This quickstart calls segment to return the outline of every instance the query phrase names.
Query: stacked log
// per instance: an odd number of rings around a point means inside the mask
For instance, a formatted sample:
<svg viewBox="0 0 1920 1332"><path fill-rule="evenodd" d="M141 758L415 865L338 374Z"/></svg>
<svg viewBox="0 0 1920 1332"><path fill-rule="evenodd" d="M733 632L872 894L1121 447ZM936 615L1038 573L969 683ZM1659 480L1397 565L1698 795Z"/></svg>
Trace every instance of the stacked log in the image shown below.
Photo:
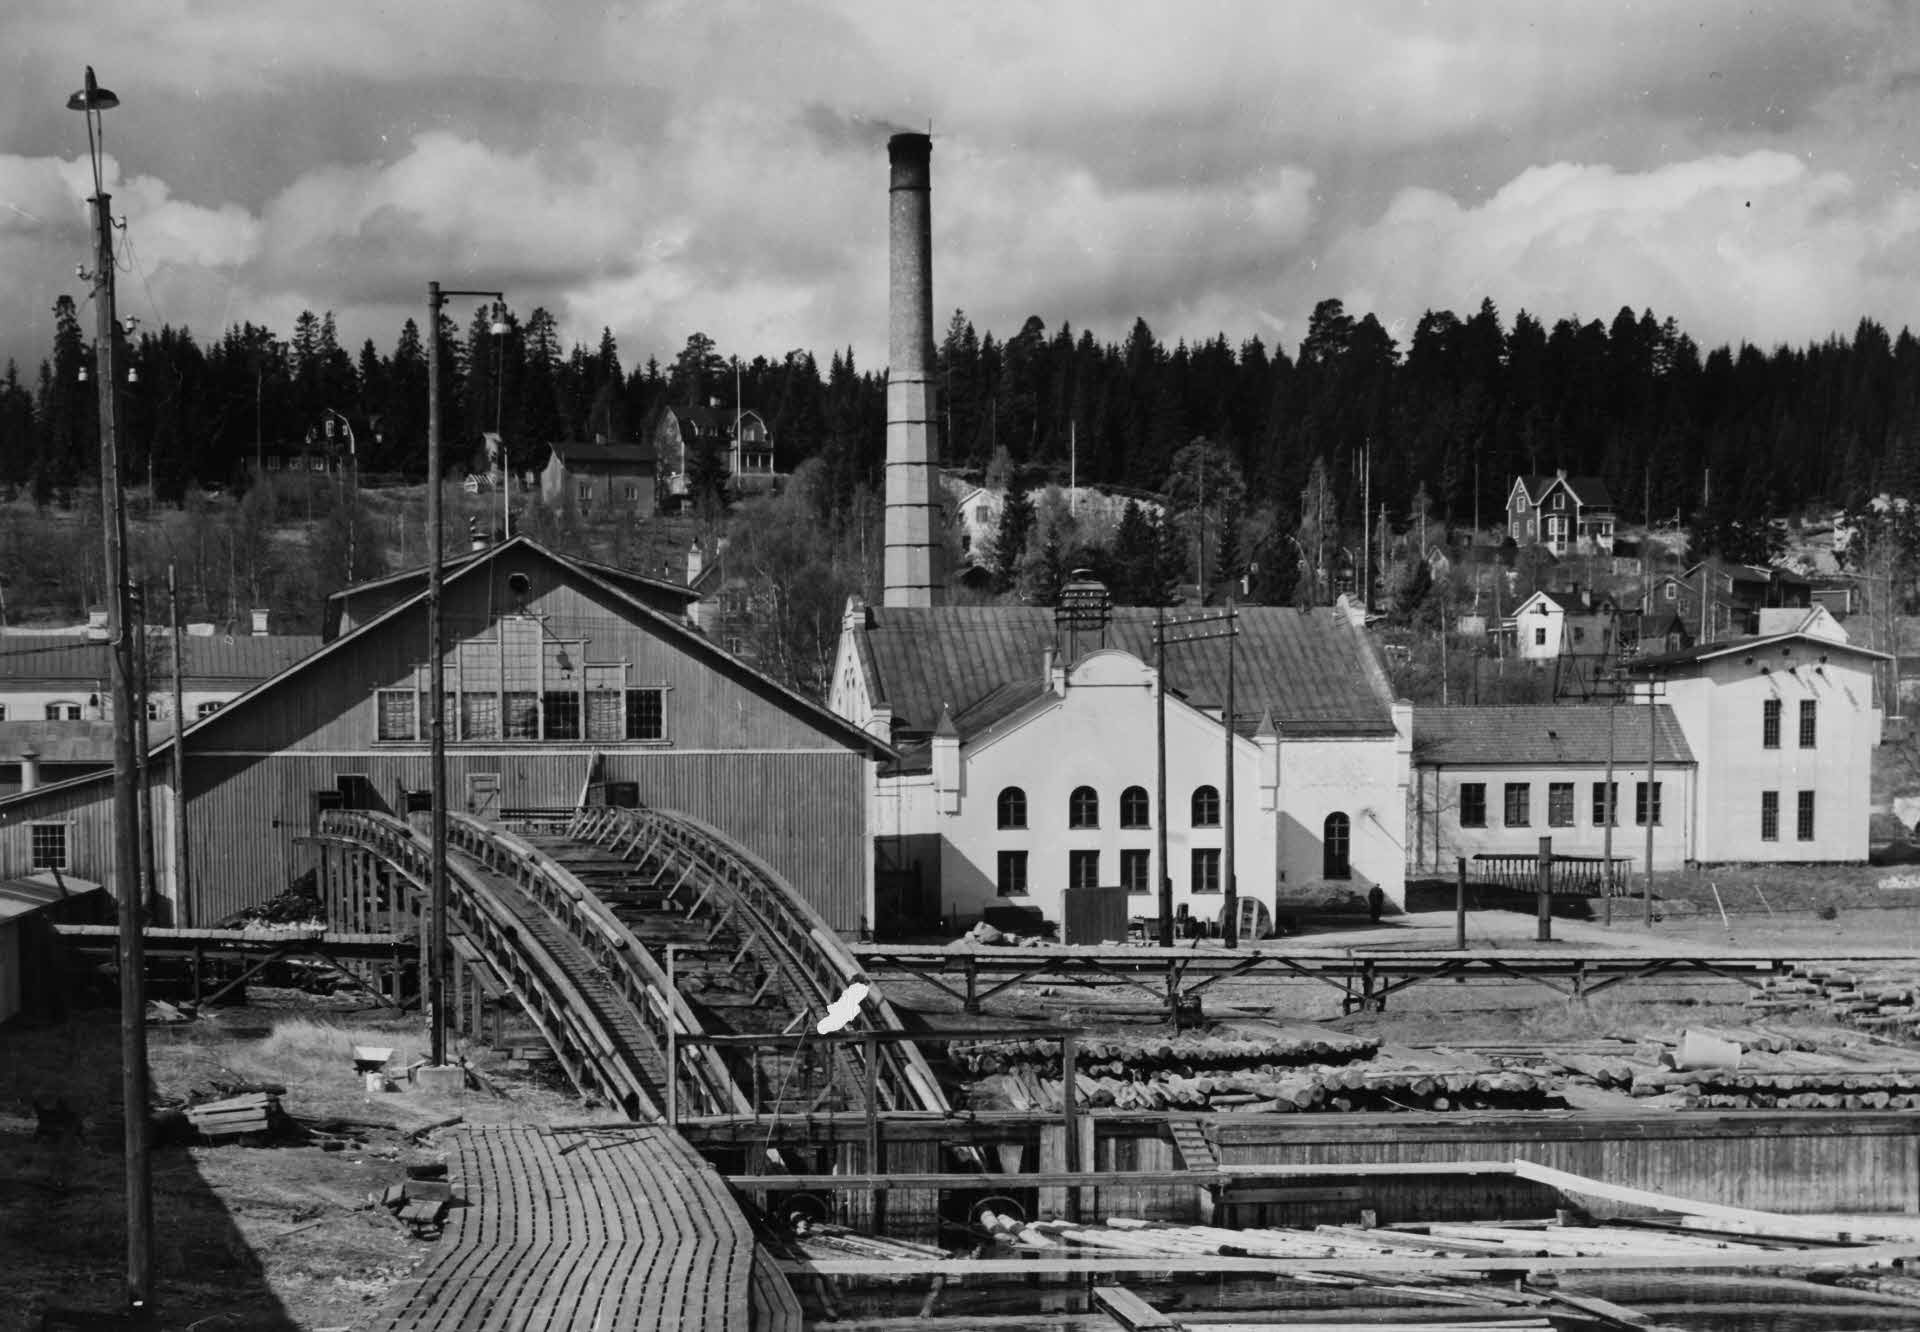
<svg viewBox="0 0 1920 1332"><path fill-rule="evenodd" d="M1076 1102L1083 1107L1143 1111L1183 1110L1246 1113L1341 1112L1361 1110L1439 1110L1538 1107L1551 1091L1548 1078L1517 1070L1394 1068L1310 1065L1221 1069L1190 1073L1156 1070L1139 1074L1076 1074ZM1063 1080L1025 1066L983 1078L977 1087L1018 1110L1058 1111L1063 1103Z"/></svg>
<svg viewBox="0 0 1920 1332"><path fill-rule="evenodd" d="M1889 966L1885 963L1843 962L1796 963L1784 977L1771 978L1747 1003L1748 1009L1772 1013L1796 1009L1824 1009L1828 1015L1844 1023L1891 1036L1920 1040L1920 968Z"/></svg>
<svg viewBox="0 0 1920 1332"><path fill-rule="evenodd" d="M1190 1035L1089 1037L1078 1043L1077 1067L1081 1072L1119 1076L1166 1071L1190 1073L1197 1068L1209 1070L1266 1068L1277 1065L1326 1065L1371 1058L1379 1049L1378 1039L1304 1027L1271 1037L1241 1038ZM1020 1067L1033 1067L1059 1075L1061 1044L1054 1040L998 1040L973 1042L957 1041L948 1044L948 1057L970 1074L994 1074Z"/></svg>

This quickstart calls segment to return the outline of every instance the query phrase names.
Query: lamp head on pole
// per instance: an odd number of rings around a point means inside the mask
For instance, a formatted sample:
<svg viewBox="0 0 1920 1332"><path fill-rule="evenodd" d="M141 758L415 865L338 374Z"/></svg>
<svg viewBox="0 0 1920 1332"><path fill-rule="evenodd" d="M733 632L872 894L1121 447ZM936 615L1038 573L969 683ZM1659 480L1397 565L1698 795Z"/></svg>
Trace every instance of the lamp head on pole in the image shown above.
<svg viewBox="0 0 1920 1332"><path fill-rule="evenodd" d="M117 107L120 101L113 92L98 85L93 69L86 66L84 88L72 94L67 104L68 109L79 111L100 111Z"/></svg>

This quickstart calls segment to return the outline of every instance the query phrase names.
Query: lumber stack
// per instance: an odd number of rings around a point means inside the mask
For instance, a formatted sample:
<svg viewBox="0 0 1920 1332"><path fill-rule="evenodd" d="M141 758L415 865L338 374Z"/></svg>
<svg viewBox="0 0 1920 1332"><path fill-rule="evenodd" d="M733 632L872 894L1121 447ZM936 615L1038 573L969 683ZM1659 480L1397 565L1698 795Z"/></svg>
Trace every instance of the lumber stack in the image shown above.
<svg viewBox="0 0 1920 1332"><path fill-rule="evenodd" d="M288 1122L277 1094L262 1089L187 1106L184 1112L196 1133L202 1138L213 1141L251 1136L270 1136L283 1130Z"/></svg>
<svg viewBox="0 0 1920 1332"><path fill-rule="evenodd" d="M1588 1048L1579 1052L1552 1052L1546 1058L1575 1079L1640 1098L1671 1096L1677 1109L1818 1109L1849 1110L1920 1109L1920 1060L1895 1061L1861 1055L1819 1040L1816 1034L1746 1028L1708 1028L1695 1031L1740 1046L1740 1062L1733 1068L1676 1068L1678 1038L1671 1032L1612 1050Z"/></svg>
<svg viewBox="0 0 1920 1332"><path fill-rule="evenodd" d="M930 1260L943 1260L953 1255L938 1246L866 1234L838 1224L801 1219L786 1238L786 1245L796 1256L813 1259L865 1258L900 1262L901 1276L889 1280L917 1282L924 1279L924 1264Z"/></svg>

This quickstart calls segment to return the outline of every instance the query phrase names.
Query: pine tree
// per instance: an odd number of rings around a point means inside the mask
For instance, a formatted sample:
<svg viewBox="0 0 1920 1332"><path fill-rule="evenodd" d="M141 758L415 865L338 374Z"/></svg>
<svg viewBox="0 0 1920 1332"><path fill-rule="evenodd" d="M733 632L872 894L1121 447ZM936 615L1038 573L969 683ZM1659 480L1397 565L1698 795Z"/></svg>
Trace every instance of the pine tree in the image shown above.
<svg viewBox="0 0 1920 1332"><path fill-rule="evenodd" d="M1023 488L1013 487L1008 489L1001 512L993 548L995 584L998 590L1006 591L1016 583L1035 520L1035 510L1030 495Z"/></svg>

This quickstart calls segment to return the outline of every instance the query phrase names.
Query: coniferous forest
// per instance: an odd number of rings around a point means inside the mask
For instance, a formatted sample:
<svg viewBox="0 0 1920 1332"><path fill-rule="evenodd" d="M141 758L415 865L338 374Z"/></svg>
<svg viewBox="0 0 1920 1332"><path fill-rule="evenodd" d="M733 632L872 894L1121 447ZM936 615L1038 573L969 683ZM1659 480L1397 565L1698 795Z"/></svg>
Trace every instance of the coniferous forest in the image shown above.
<svg viewBox="0 0 1920 1332"><path fill-rule="evenodd" d="M1008 337L979 331L957 310L938 342L947 465L1023 491L1069 480L1166 495L1177 518L1182 490L1198 486L1217 523L1206 564L1229 577L1294 539L1356 543L1364 505L1396 529L1419 517L1455 529L1496 524L1515 474L1560 470L1604 479L1624 521L1688 526L1698 549L1749 559L1766 520L1822 502L1851 508L1877 492L1920 493L1920 341L1863 319L1850 334L1803 346L1701 348L1670 317L1623 308L1608 321L1502 312L1486 301L1468 315L1429 311L1409 330L1323 300L1296 348L1270 347L1257 337L1168 345L1140 320L1117 343L1033 316ZM698 332L675 354L628 369L610 330L593 346L562 347L551 313L495 306L441 319L443 438L449 474L459 476L482 431L500 428L517 472L541 466L547 441L566 438L632 439L658 404L740 399L769 422L780 472L804 471L809 513L829 538L872 518L884 452L884 366L856 366L851 350L729 357ZM124 475L156 505L182 504L202 488L244 489L257 450L309 437L331 418L352 422L361 476L413 479L425 474L427 370L423 330L409 319L390 348L340 346L331 315L302 314L289 336L245 322L204 346L185 328L134 329L119 359L133 371L120 399ZM92 358L72 302L62 300L50 353L30 375L10 363L0 377L0 488L53 510L73 506L97 475L97 387L79 374ZM1012 517L1017 540L1038 529L1023 500ZM1115 543L1154 540L1122 522Z"/></svg>

